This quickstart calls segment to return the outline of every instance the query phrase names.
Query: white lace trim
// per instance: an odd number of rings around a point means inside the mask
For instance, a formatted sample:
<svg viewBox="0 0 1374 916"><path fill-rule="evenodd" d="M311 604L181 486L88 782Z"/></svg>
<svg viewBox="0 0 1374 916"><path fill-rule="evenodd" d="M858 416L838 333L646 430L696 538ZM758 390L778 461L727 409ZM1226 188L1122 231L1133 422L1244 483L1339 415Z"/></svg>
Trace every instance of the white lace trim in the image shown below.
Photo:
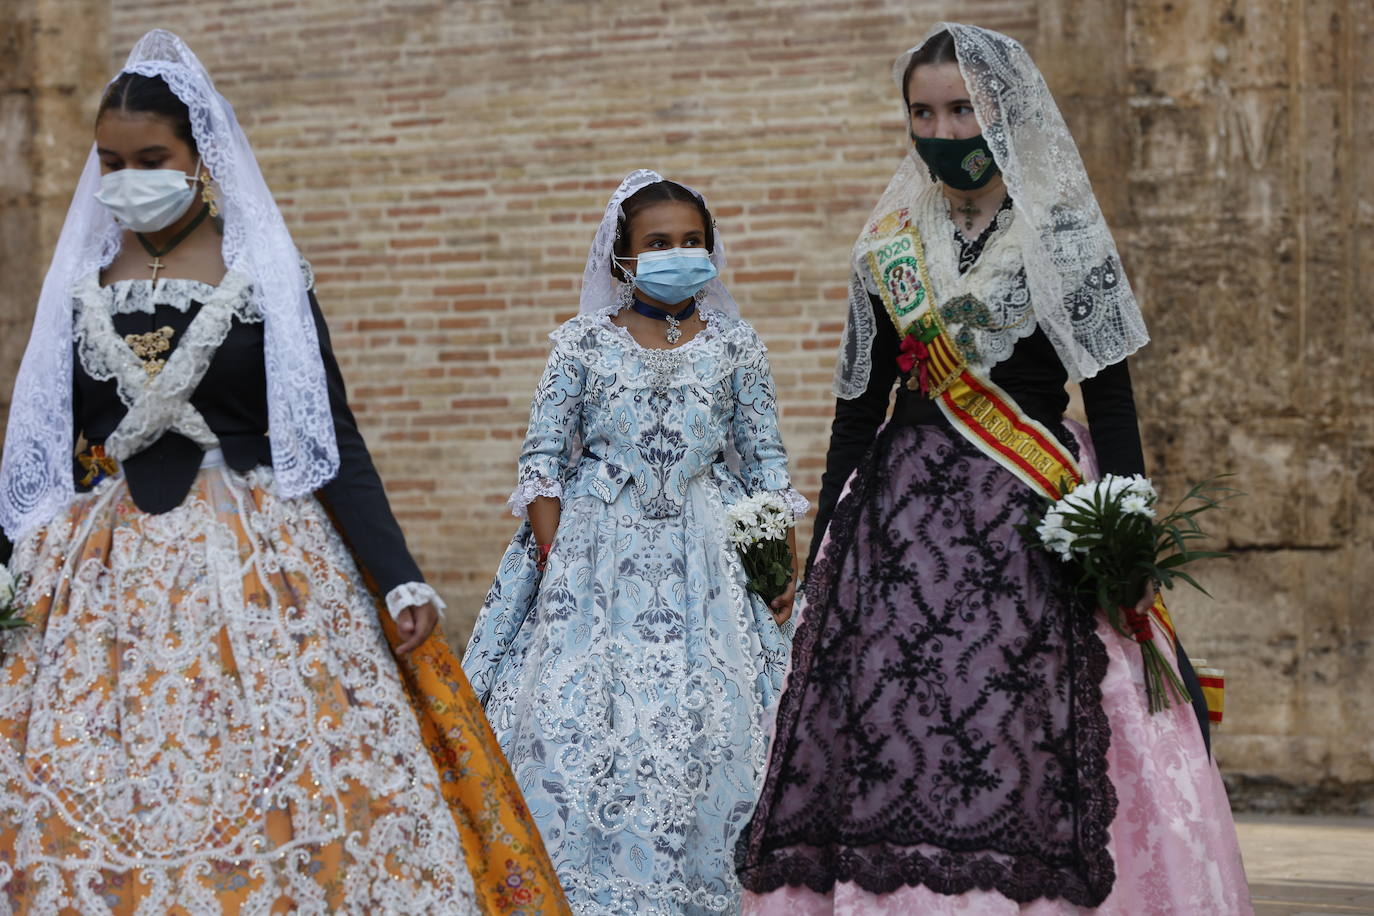
<svg viewBox="0 0 1374 916"><path fill-rule="evenodd" d="M185 278L162 278L155 281L147 278L135 278L114 281L101 289L110 310L113 314L154 314L157 306L166 306L185 313L193 301L203 301L216 290L217 286L202 281ZM245 288L244 295L249 295Z"/></svg>
<svg viewBox="0 0 1374 916"><path fill-rule="evenodd" d="M562 499L563 495L563 490L561 482L547 478L540 477L522 481L512 493L507 502L512 515L518 518L526 518L528 506L536 498L541 496Z"/></svg>
<svg viewBox="0 0 1374 916"><path fill-rule="evenodd" d="M987 371L1010 356L1019 340L1031 334L1038 327L1027 286L1020 278L1024 265L1023 253L1029 222L1017 216L1014 202L1012 211L1001 211L977 261L963 275L959 271L954 234L956 230L949 216L948 200L937 186L930 186L917 201L911 216L924 239L944 239L945 243L927 245L926 260L944 324L952 342L974 369ZM986 326L962 321L951 303L960 296L973 296L986 312Z"/></svg>
<svg viewBox="0 0 1374 916"><path fill-rule="evenodd" d="M409 582L398 585L390 590L385 597L387 609L393 618L407 608L422 606L426 603L432 603L438 611L441 620L445 619L446 604L436 591L429 584L422 582Z"/></svg>
<svg viewBox="0 0 1374 916"><path fill-rule="evenodd" d="M792 512L795 520L801 520L810 512L810 503L802 494L793 488L789 487L777 493L783 499L787 506Z"/></svg>
<svg viewBox="0 0 1374 916"><path fill-rule="evenodd" d="M701 313L707 325L685 344L669 349L644 347L625 329L610 320L619 308L614 306L574 317L550 334L556 346L561 346L590 371L605 377L613 377L625 387L673 387L695 385L710 387L729 376L735 369L755 363L767 349L750 324L712 309L703 309Z"/></svg>
<svg viewBox="0 0 1374 916"><path fill-rule="evenodd" d="M86 372L99 381L115 380L120 399L129 410L105 443L108 454L121 461L149 446L168 431L183 434L207 450L220 443L202 416L189 401L236 317L247 322L262 318L246 294L249 278L232 271L208 296L174 347L161 372L149 378L142 363L115 330L110 306L113 290L100 288L97 275L89 275L75 290L75 332L78 355Z"/></svg>

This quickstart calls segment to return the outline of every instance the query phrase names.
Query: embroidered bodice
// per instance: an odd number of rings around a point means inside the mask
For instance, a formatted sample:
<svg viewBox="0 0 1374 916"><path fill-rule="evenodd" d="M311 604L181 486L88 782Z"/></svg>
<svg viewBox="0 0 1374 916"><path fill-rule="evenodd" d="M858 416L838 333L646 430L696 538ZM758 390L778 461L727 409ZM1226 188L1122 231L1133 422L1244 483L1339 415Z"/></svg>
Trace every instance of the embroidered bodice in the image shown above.
<svg viewBox="0 0 1374 916"><path fill-rule="evenodd" d="M689 342L672 350L641 347L626 330L610 321L613 309L574 317L551 335L554 346L532 405L528 433L519 464L519 485L510 502L517 515L536 495L570 497L591 494L611 503L626 485L633 487L646 518L664 518L679 515L689 482L707 473L750 492L761 490L785 491L796 512L805 512L806 502L791 489L785 452L778 431L775 392L764 345L749 324L708 309L702 313L708 325ZM727 456L733 449L738 455L737 469L730 471Z"/></svg>
<svg viewBox="0 0 1374 916"><path fill-rule="evenodd" d="M201 467L204 453L219 448L229 469L243 473L272 465L263 315L253 303L251 279L231 270L218 286L187 279L121 280L102 287L96 274L83 278L72 290L74 345L74 422L77 433L118 461L135 503L145 512L159 514L180 507ZM351 411L323 317L313 295L313 275L302 261L323 361L340 460L338 475L318 491L384 594L393 613L431 600L442 610L443 602L424 580L408 550Z"/></svg>

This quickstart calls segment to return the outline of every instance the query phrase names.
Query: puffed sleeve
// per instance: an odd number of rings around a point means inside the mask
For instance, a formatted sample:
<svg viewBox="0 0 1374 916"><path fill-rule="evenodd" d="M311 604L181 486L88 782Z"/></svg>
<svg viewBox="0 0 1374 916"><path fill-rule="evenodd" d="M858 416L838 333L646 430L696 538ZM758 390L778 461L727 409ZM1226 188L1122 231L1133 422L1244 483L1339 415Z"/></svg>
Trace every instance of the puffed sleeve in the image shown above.
<svg viewBox="0 0 1374 916"><path fill-rule="evenodd" d="M792 487L785 448L782 442L778 423L776 391L765 347L755 337L755 345L750 348L746 359L734 369L731 377L734 411L731 423L731 437L740 459L739 474L748 492L779 491L796 517L801 518L809 509L809 502Z"/></svg>
<svg viewBox="0 0 1374 916"><path fill-rule="evenodd" d="M562 481L567 468L580 418L580 408L586 380L586 367L568 342L558 338L551 353L533 399L525 442L518 463L518 483L508 502L513 515L524 517L528 506L537 496L562 497Z"/></svg>

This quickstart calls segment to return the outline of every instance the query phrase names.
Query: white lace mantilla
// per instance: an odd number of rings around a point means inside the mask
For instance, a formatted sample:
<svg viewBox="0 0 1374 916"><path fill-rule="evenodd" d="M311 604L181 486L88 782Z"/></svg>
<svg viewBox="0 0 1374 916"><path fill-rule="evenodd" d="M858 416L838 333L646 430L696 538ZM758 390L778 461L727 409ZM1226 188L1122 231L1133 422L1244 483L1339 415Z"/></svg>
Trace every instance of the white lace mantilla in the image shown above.
<svg viewBox="0 0 1374 916"><path fill-rule="evenodd" d="M1051 342L1072 381L1080 381L1135 352L1149 340L1144 322L1075 144L1041 73L1019 42L1001 33L957 23L942 22L934 24L923 42L898 57L891 71L897 86L894 103L902 99L901 86L910 58L933 36L947 30L954 39L960 69L979 125L1015 203L1025 281L1036 322ZM834 391L841 398L858 398L868 387L875 326L858 256L875 221L892 212L913 206L929 188L939 187L913 150L905 157L873 211L855 247L855 272L851 277L848 321L837 367ZM927 251L953 246L953 239L927 239ZM947 295L934 280L936 299L943 305Z"/></svg>
<svg viewBox="0 0 1374 916"><path fill-rule="evenodd" d="M190 399L236 319L247 322L262 321L262 315L249 297L250 283L246 276L231 271L220 285L203 298L201 309L182 333L160 373L149 378L142 363L114 327L112 309L117 291L99 286L98 276L91 274L74 289L76 346L81 365L91 377L102 381L115 380L120 399L129 410L104 445L109 455L120 461L148 447L168 431L182 434L207 450L219 446L218 439ZM179 288L189 297L194 289L188 281Z"/></svg>
<svg viewBox="0 0 1374 916"><path fill-rule="evenodd" d="M636 169L625 177L610 198L592 243L584 271L579 303L580 313L587 314L599 312L610 303L616 302L625 291L625 284L611 274L611 257L621 224L623 202L646 186L666 180L659 173L648 169ZM701 306L739 317L739 307L718 275L701 290ZM718 227L713 225L714 245L709 258L721 274L726 266L726 246ZM684 189L696 195L706 207L705 197L683 184Z"/></svg>
<svg viewBox="0 0 1374 916"><path fill-rule="evenodd" d="M916 202L911 216L927 246L925 257L941 319L952 341L973 369L985 372L1010 356L1017 342L1035 331L1038 325L1024 278L1023 245L1027 221L1017 218L1015 208L999 213L993 229L977 261L966 273L959 273L956 247L952 242L956 230L949 216L949 202L937 186L930 186Z"/></svg>

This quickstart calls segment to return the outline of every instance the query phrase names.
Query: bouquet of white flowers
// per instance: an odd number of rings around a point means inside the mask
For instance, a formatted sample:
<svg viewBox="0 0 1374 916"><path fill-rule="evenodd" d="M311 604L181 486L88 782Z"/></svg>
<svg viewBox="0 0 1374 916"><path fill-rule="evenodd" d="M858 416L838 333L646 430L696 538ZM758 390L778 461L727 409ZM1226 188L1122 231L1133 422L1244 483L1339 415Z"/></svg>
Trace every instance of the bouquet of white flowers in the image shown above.
<svg viewBox="0 0 1374 916"><path fill-rule="evenodd" d="M1029 541L1073 565L1080 574L1079 585L1102 608L1112 626L1123 635L1134 638L1143 648L1149 709L1153 712L1172 706L1171 696L1187 701L1187 691L1152 639L1148 613L1135 609L1149 584L1169 588L1179 579L1207 594L1200 584L1179 567L1197 560L1230 556L1224 553L1191 549L1190 543L1207 537L1195 519L1200 513L1218 507L1238 492L1217 484L1218 477L1193 486L1174 510L1163 518L1155 520L1158 496L1150 481L1140 476L1125 477L1109 474L1097 481L1081 484L1056 501L1048 502L1043 515L1022 528Z"/></svg>
<svg viewBox="0 0 1374 916"><path fill-rule="evenodd" d="M784 499L776 492L762 491L738 501L727 510L730 527L729 536L739 553L748 581L748 587L767 602L771 602L786 591L792 572L792 558L787 534L795 524L794 514Z"/></svg>

